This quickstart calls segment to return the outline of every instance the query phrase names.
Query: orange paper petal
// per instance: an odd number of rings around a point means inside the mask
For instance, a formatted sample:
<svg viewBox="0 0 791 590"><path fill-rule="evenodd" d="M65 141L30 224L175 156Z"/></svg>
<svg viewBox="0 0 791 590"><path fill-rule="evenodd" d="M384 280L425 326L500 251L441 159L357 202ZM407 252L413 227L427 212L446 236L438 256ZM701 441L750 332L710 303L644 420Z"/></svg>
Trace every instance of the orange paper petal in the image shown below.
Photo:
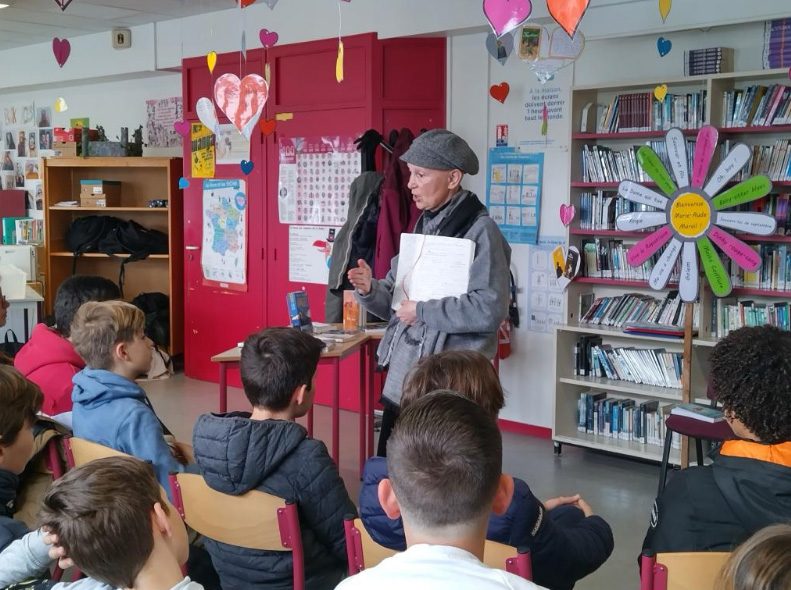
<svg viewBox="0 0 791 590"><path fill-rule="evenodd" d="M344 79L344 45L342 41L343 40L339 40L338 51L338 55L336 61L336 79L338 83L342 82Z"/></svg>

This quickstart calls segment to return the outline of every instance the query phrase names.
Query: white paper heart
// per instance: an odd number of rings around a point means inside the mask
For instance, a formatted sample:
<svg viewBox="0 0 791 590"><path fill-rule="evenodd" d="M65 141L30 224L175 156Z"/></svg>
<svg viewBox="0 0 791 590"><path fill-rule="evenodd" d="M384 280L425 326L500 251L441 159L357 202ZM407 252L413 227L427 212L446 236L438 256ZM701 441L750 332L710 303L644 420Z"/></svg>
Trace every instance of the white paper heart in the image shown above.
<svg viewBox="0 0 791 590"><path fill-rule="evenodd" d="M572 38L561 28L557 28L551 33L550 42L549 57L576 60L584 49L585 39L581 31L577 31Z"/></svg>
<svg viewBox="0 0 791 590"><path fill-rule="evenodd" d="M512 33L507 33L498 39L494 33L488 33L485 43L487 50L491 56L495 59L502 65L504 65L514 49L514 39Z"/></svg>
<svg viewBox="0 0 791 590"><path fill-rule="evenodd" d="M217 79L214 88L214 94L216 103L221 110L244 136L249 140L268 98L268 85L262 76L255 74L249 74L240 80L235 74L224 74Z"/></svg>
<svg viewBox="0 0 791 590"><path fill-rule="evenodd" d="M210 98L204 97L200 97L196 103L196 112L201 123L216 135L219 134L219 125L214 104Z"/></svg>

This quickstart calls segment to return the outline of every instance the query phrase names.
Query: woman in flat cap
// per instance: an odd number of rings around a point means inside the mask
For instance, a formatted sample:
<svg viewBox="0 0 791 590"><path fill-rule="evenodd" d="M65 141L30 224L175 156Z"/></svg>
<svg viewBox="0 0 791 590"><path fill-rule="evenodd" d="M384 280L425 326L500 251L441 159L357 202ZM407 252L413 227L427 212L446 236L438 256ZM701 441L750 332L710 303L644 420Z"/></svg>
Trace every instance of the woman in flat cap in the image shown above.
<svg viewBox="0 0 791 590"><path fill-rule="evenodd" d="M393 258L390 270L384 280L373 279L370 267L362 260L347 273L360 303L373 314L390 320L378 350L379 365L389 368L383 392L384 414L378 450L380 456L385 456L387 439L398 412L404 379L420 358L449 349L476 350L492 359L496 354L498 328L507 315L509 296L509 270L511 249L499 229L475 194L461 187L464 174L476 174L479 169L478 159L465 140L448 130L436 129L421 134L401 157L410 170L409 188L416 206L423 212L414 229L415 233L468 239L475 242L474 260L470 269L469 290L465 295L419 302L405 299L394 313L391 309L394 286L397 274L398 256Z"/></svg>

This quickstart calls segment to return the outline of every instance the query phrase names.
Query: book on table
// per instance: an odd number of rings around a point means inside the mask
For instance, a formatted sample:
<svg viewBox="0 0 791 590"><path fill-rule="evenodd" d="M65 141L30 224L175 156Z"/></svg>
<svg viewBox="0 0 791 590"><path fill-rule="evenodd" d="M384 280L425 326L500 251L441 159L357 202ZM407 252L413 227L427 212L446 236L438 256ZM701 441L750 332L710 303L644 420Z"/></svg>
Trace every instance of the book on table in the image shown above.
<svg viewBox="0 0 791 590"><path fill-rule="evenodd" d="M724 420L724 415L722 411L717 409L698 404L689 403L677 404L671 411L671 414L694 419L709 423L716 423Z"/></svg>
<svg viewBox="0 0 791 590"><path fill-rule="evenodd" d="M311 319L307 291L296 291L287 293L287 303L290 320L292 327L299 329L305 332L312 333L313 327Z"/></svg>

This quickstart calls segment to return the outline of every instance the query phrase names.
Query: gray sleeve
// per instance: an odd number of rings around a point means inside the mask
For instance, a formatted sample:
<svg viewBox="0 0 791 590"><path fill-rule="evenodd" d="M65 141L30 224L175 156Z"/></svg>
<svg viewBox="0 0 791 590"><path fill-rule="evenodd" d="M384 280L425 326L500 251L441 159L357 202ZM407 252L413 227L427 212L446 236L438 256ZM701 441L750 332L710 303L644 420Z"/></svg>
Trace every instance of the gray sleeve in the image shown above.
<svg viewBox="0 0 791 590"><path fill-rule="evenodd" d="M397 275L398 259L396 255L391 261L391 266L389 271L384 279L372 279L371 291L366 295L362 295L358 292L355 293L357 299L366 310L379 317L385 319L389 319L392 314L391 303L392 305L393 289Z"/></svg>
<svg viewBox="0 0 791 590"><path fill-rule="evenodd" d="M456 333L491 333L496 331L507 314L509 295L509 283L510 251L502 235L490 217L483 217L466 236L476 242L475 256L470 270L469 291L460 297L449 297L417 303L417 316L428 328L451 334Z"/></svg>

